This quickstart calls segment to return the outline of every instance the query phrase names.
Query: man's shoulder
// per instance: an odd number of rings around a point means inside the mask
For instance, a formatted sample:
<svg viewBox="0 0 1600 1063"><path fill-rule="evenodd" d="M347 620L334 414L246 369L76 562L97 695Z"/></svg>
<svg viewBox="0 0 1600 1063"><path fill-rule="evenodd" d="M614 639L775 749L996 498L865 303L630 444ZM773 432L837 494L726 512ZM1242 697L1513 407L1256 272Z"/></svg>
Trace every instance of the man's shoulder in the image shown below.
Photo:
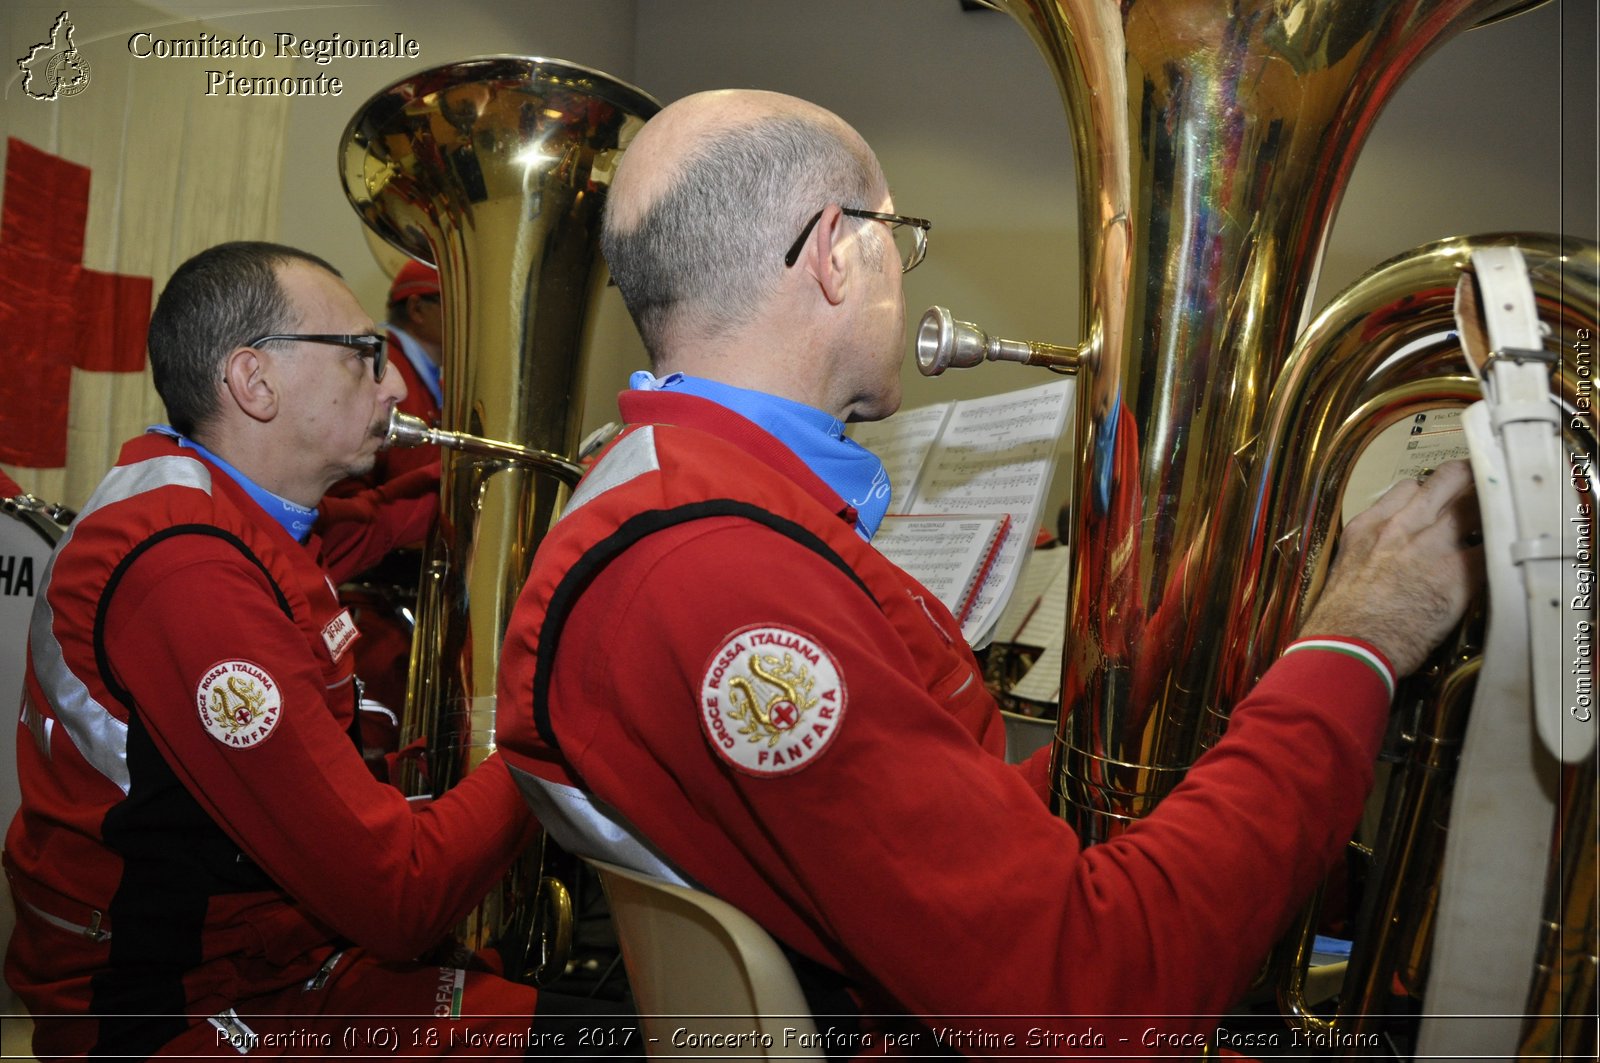
<svg viewBox="0 0 1600 1063"><path fill-rule="evenodd" d="M58 576L74 570L80 565L129 567L136 563L142 574L220 561L260 568L274 548L264 516L226 476L169 438L151 434L131 440L124 447L117 464L105 477L75 521L57 559Z"/></svg>
<svg viewBox="0 0 1600 1063"><path fill-rule="evenodd" d="M197 524L175 527L170 534L146 540L135 553L128 554L115 582L118 593L135 598L157 590L208 595L235 594L248 587L255 593L277 597L281 581L255 559L248 546L232 536L216 533L222 530L214 524Z"/></svg>
<svg viewBox="0 0 1600 1063"><path fill-rule="evenodd" d="M551 531L549 541L583 553L600 544L612 552L632 551L648 542L651 554L667 554L715 528L785 535L811 542L837 534L854 536L853 529L820 501L732 443L698 429L656 424L637 427L616 441L580 484L564 516Z"/></svg>
<svg viewBox="0 0 1600 1063"><path fill-rule="evenodd" d="M575 510L621 486L630 484L632 491L615 493L612 501L641 508L692 504L711 499L739 499L786 511L801 519L827 521L836 516L830 505L838 499L778 440L761 432L745 431L743 435L721 431L717 425L656 422L634 425L610 445L577 488L569 510Z"/></svg>

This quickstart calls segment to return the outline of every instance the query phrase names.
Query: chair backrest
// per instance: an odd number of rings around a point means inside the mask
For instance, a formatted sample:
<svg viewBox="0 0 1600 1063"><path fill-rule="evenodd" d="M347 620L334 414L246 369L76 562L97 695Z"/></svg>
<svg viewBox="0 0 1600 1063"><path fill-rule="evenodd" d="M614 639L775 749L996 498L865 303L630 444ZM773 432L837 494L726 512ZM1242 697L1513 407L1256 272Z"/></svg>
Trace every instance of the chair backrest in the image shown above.
<svg viewBox="0 0 1600 1063"><path fill-rule="evenodd" d="M1026 760L1037 750L1046 746L1052 741L1056 727L1056 720L1025 716L1007 711L1001 711L1006 737L1006 763L1018 764Z"/></svg>
<svg viewBox="0 0 1600 1063"><path fill-rule="evenodd" d="M608 900L646 1040L644 1048L651 1057L826 1058L809 1007L786 956L767 932L737 908L706 893L677 886L599 860L588 859L598 872Z"/></svg>

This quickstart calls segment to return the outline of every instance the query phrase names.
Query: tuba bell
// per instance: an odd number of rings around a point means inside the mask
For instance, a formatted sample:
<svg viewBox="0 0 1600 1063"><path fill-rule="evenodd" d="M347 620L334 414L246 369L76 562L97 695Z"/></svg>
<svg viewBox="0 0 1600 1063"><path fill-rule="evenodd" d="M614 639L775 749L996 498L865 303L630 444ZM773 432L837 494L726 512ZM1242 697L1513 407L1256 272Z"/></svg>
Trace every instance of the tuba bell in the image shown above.
<svg viewBox="0 0 1600 1063"><path fill-rule="evenodd" d="M425 753L401 782L408 793L435 795L451 788L495 749L495 675L504 631L537 545L560 511L576 474L584 377L583 351L592 308L604 284L597 239L607 188L623 148L660 105L644 93L597 70L550 58L482 57L420 71L375 94L349 122L340 146L340 167L347 198L366 224L391 245L438 268L444 311L441 426L397 422L390 433L403 441L443 444L439 525L425 548L401 737L402 746L421 740ZM543 983L562 972L570 912L564 886L540 873L538 847L460 931L467 948L495 945L506 956L508 975Z"/></svg>
<svg viewBox="0 0 1600 1063"><path fill-rule="evenodd" d="M1077 419L1070 514L1071 574L1059 720L1052 764L1054 806L1088 844L1117 837L1154 808L1226 725L1228 711L1286 643L1325 570L1337 522L1336 502L1354 457L1378 429L1411 411L1470 403L1480 394L1452 336L1447 304L1472 250L1459 241L1420 250L1374 272L1309 328L1312 294L1331 223L1367 130L1414 65L1461 31L1532 5L1501 0L1380 0L1374 3L1177 0L985 0L1023 25L1050 65L1068 112L1076 151L1085 340L1071 347L994 339L934 307L918 329L918 362L926 373L987 360L1017 360L1077 374ZM1567 1005L1594 1014L1593 849L1580 845L1550 877L1567 891L1549 900L1545 936L1565 947L1541 949L1522 1041L1546 1044L1584 1036L1581 1023L1544 1022ZM1594 329L1596 258L1592 244L1502 236L1483 242L1520 244L1533 263L1542 315L1566 359L1552 374L1570 413L1573 452L1593 454L1594 422L1577 358ZM1593 757L1567 769L1560 823L1593 840ZM1441 711L1438 727L1457 734L1472 647L1468 636L1437 666L1458 707ZM1365 1045L1291 993L1281 1011L1328 1047ZM1347 982L1339 1011L1381 1014L1391 979L1375 967L1360 994ZM1449 734L1421 738L1402 736L1416 758L1447 770ZM1426 911L1376 905L1376 921L1427 923ZM1449 784L1417 773L1410 783L1438 792ZM1425 832L1415 811L1405 813L1413 843ZM1388 343L1420 328L1433 343ZM1416 939L1390 954L1426 951ZM1592 489L1583 510L1592 534Z"/></svg>

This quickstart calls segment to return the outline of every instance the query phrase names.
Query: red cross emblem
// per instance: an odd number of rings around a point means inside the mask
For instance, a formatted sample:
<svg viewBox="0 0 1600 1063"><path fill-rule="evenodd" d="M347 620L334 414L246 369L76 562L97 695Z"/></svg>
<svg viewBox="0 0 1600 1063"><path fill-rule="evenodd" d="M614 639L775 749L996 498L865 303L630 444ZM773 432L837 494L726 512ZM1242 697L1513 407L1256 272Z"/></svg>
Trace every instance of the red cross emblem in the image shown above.
<svg viewBox="0 0 1600 1063"><path fill-rule="evenodd" d="M799 711L793 702L786 700L775 703L770 709L770 718L772 725L780 730L788 730L795 726L799 717Z"/></svg>

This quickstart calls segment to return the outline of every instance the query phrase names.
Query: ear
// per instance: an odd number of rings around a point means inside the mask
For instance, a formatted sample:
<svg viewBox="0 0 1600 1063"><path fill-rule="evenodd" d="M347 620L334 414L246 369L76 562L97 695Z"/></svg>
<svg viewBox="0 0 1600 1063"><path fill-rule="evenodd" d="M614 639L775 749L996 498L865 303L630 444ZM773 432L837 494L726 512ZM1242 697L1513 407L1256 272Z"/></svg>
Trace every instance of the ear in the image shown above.
<svg viewBox="0 0 1600 1063"><path fill-rule="evenodd" d="M808 238L799 263L817 283L822 293L829 303L836 306L844 300L853 253L849 247L842 245L845 217L837 204L828 204Z"/></svg>
<svg viewBox="0 0 1600 1063"><path fill-rule="evenodd" d="M224 363L223 387L238 408L253 419L264 422L272 420L278 412L280 396L268 370L268 362L261 351L250 347L239 347L230 352Z"/></svg>

